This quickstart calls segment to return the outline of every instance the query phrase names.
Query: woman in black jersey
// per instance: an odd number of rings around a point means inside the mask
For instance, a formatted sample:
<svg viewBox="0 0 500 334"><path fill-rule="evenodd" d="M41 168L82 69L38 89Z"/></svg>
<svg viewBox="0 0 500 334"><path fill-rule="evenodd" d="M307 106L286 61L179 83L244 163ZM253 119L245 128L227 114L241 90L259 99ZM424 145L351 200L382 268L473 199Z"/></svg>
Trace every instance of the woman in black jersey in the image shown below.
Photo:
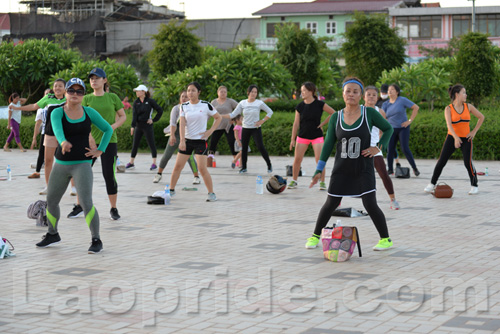
<svg viewBox="0 0 500 334"><path fill-rule="evenodd" d="M318 163L324 140L322 127L327 124L331 116L336 111L323 101L319 100L316 95L316 86L311 82L305 82L301 87L301 96L303 101L297 105L296 109L295 118L292 130L292 134L290 146L291 151L295 146L295 156L294 158L292 180L288 185L288 189L295 189L298 185L297 181L302 161L310 143L313 148L316 161ZM320 183L320 190L326 190L325 177L325 173L323 170ZM324 110L330 115L322 122L320 121Z"/></svg>
<svg viewBox="0 0 500 334"><path fill-rule="evenodd" d="M378 147L371 145L371 130L374 125L382 131L383 135L380 139L380 146L386 147L393 132L391 125L375 109L359 105L363 92L363 85L360 79L354 78L345 78L343 85L343 97L347 107L336 113L330 119L329 126L321 156L311 183L310 187L317 183L336 142L336 148L335 161L329 185L327 199L319 213L313 235L307 241L305 248L315 248L319 242L322 229L326 226L334 211L340 203L343 197L361 197L364 206L371 218L381 238L378 244L372 250L388 250L393 244L389 236L385 216L377 204L375 192L375 178L373 157L382 150Z"/></svg>

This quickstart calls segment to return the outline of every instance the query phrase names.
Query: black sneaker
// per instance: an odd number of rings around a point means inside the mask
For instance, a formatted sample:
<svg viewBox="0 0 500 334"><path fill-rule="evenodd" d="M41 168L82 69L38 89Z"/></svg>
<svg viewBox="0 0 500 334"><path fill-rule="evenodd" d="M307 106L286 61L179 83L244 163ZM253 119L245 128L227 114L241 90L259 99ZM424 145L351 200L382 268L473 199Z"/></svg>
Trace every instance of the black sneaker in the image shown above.
<svg viewBox="0 0 500 334"><path fill-rule="evenodd" d="M111 208L110 213L111 219L114 220L119 220L121 217L118 212L117 208Z"/></svg>
<svg viewBox="0 0 500 334"><path fill-rule="evenodd" d="M392 170L388 170L388 175L393 175L394 173L394 171Z"/></svg>
<svg viewBox="0 0 500 334"><path fill-rule="evenodd" d="M41 241L35 245L38 247L44 248L52 244L60 243L61 239L58 233L54 234L54 235L47 233L42 237L42 241Z"/></svg>
<svg viewBox="0 0 500 334"><path fill-rule="evenodd" d="M103 249L103 245L101 240L96 238L92 238L91 246L90 246L88 250L88 254L93 254L101 252Z"/></svg>
<svg viewBox="0 0 500 334"><path fill-rule="evenodd" d="M414 168L413 170L416 177L418 177L420 174L419 170L417 169L419 168Z"/></svg>
<svg viewBox="0 0 500 334"><path fill-rule="evenodd" d="M67 218L75 218L80 217L84 215L83 209L79 204L75 204L73 209L67 216Z"/></svg>

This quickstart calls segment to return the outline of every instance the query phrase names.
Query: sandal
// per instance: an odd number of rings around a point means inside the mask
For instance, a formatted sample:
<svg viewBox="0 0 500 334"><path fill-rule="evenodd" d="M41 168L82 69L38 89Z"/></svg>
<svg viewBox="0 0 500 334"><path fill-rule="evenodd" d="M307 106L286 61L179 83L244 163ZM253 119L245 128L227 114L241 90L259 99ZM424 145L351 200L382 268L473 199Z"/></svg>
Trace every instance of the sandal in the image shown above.
<svg viewBox="0 0 500 334"><path fill-rule="evenodd" d="M2 149L6 152L11 152L12 150L8 148L7 148Z"/></svg>

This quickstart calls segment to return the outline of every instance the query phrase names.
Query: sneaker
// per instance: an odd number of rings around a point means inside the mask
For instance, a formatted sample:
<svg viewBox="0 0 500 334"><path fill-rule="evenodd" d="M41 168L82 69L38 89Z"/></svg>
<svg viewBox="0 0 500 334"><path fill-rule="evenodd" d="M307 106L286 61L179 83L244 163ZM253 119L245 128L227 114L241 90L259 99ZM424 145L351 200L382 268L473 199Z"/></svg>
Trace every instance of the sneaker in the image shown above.
<svg viewBox="0 0 500 334"><path fill-rule="evenodd" d="M46 187L38 193L41 195L46 195L47 193L47 187Z"/></svg>
<svg viewBox="0 0 500 334"><path fill-rule="evenodd" d="M305 248L310 249L316 248L319 242L319 236L317 236L313 235L312 237L308 238L306 244L305 243Z"/></svg>
<svg viewBox="0 0 500 334"><path fill-rule="evenodd" d="M246 168L243 168L238 171L240 172L238 173L243 174L248 172Z"/></svg>
<svg viewBox="0 0 500 334"><path fill-rule="evenodd" d="M419 168L414 168L413 171L414 171L414 175L417 177L421 174L420 173L418 169Z"/></svg>
<svg viewBox="0 0 500 334"><path fill-rule="evenodd" d="M193 181L192 184L200 184L201 182L201 181L200 177L196 176L195 176Z"/></svg>
<svg viewBox="0 0 500 334"><path fill-rule="evenodd" d="M424 188L424 192L431 193L434 191L435 187L435 185L431 183L430 183Z"/></svg>
<svg viewBox="0 0 500 334"><path fill-rule="evenodd" d="M47 233L42 237L42 241L41 241L35 245L38 247L43 248L47 247L52 244L56 244L60 242L62 240L61 239L58 233L52 235L52 234Z"/></svg>
<svg viewBox="0 0 500 334"><path fill-rule="evenodd" d="M119 220L121 218L118 212L117 208L111 208L110 213L111 219L114 220Z"/></svg>
<svg viewBox="0 0 500 334"><path fill-rule="evenodd" d="M327 190L327 187L325 182L320 182L319 189L320 190Z"/></svg>
<svg viewBox="0 0 500 334"><path fill-rule="evenodd" d="M478 187L472 186L470 191L467 193L470 195L474 195L478 194Z"/></svg>
<svg viewBox="0 0 500 334"><path fill-rule="evenodd" d="M157 169L157 165L153 163L150 168L151 172L152 171Z"/></svg>
<svg viewBox="0 0 500 334"><path fill-rule="evenodd" d="M80 217L84 215L83 209L79 204L75 204L72 211L67 215L67 218L76 218Z"/></svg>
<svg viewBox="0 0 500 334"><path fill-rule="evenodd" d="M35 172L27 177L29 178L27 179L39 179L40 177L40 173L36 172Z"/></svg>
<svg viewBox="0 0 500 334"><path fill-rule="evenodd" d="M233 161L231 164L231 168L234 169L235 169L236 165Z"/></svg>
<svg viewBox="0 0 500 334"><path fill-rule="evenodd" d="M208 197L206 201L209 202L213 202L217 201L217 199L215 193L208 193Z"/></svg>
<svg viewBox="0 0 500 334"><path fill-rule="evenodd" d="M174 189L170 189L170 196L173 197L174 197L176 193Z"/></svg>
<svg viewBox="0 0 500 334"><path fill-rule="evenodd" d="M394 173L394 171L392 170L388 170L388 175L393 175Z"/></svg>
<svg viewBox="0 0 500 334"><path fill-rule="evenodd" d="M274 171L273 170L272 165L269 165L268 168L267 173L270 174Z"/></svg>
<svg viewBox="0 0 500 334"><path fill-rule="evenodd" d="M72 196L76 196L77 194L77 192L76 187L72 187L71 190L70 195Z"/></svg>
<svg viewBox="0 0 500 334"><path fill-rule="evenodd" d="M399 203L394 199L395 200L391 200L390 209L395 210L399 210L400 208Z"/></svg>
<svg viewBox="0 0 500 334"><path fill-rule="evenodd" d="M383 251L387 250L393 246L393 243L391 239L389 238L383 238L379 240L378 244L373 247L373 250L376 251Z"/></svg>
<svg viewBox="0 0 500 334"><path fill-rule="evenodd" d="M154 178L153 183L160 183L158 182L162 179L162 175L160 174L156 174Z"/></svg>
<svg viewBox="0 0 500 334"><path fill-rule="evenodd" d="M31 169L36 169L36 165L38 164L35 163L31 163L30 166Z"/></svg>
<svg viewBox="0 0 500 334"><path fill-rule="evenodd" d="M131 169L135 168L135 165L131 163L126 163L128 164L124 167L127 169Z"/></svg>
<svg viewBox="0 0 500 334"><path fill-rule="evenodd" d="M296 189L298 187L298 183L296 181L292 180L288 185L287 188L290 189Z"/></svg>
<svg viewBox="0 0 500 334"><path fill-rule="evenodd" d="M88 250L88 254L93 254L101 252L103 249L103 245L101 240L97 238L92 238L91 246L90 246Z"/></svg>

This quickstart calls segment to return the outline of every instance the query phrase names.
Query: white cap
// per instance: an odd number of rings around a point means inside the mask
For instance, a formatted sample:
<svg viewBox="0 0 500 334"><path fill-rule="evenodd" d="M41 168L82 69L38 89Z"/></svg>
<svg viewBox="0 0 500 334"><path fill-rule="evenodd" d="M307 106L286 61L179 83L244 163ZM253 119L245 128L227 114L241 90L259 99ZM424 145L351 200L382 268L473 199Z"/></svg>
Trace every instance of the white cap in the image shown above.
<svg viewBox="0 0 500 334"><path fill-rule="evenodd" d="M148 88L144 85L142 84L132 90L135 92L136 91L143 91L147 92L148 90Z"/></svg>

